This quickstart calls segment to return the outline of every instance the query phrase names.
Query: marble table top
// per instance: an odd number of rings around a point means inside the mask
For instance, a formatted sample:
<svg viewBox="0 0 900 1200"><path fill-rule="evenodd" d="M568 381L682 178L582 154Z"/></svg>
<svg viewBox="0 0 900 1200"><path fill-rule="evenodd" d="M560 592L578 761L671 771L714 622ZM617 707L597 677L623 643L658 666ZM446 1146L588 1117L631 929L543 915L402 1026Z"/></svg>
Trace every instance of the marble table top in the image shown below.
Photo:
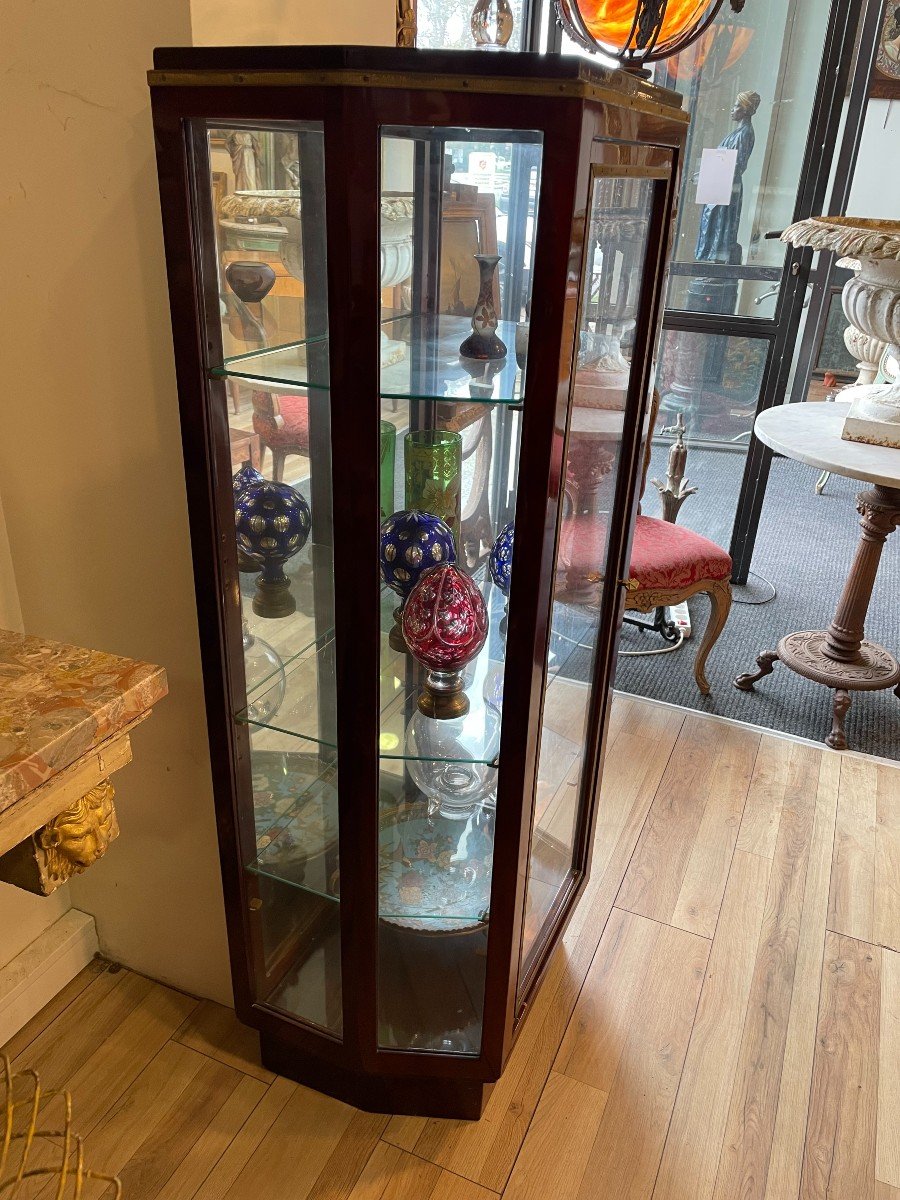
<svg viewBox="0 0 900 1200"><path fill-rule="evenodd" d="M850 407L850 402L806 402L777 406L759 413L753 429L758 438L777 452L816 468L885 487L900 487L900 449L842 440L841 436L844 420Z"/></svg>
<svg viewBox="0 0 900 1200"><path fill-rule="evenodd" d="M143 714L168 692L166 673L160 666L0 629L0 813L9 808L21 798Z"/></svg>

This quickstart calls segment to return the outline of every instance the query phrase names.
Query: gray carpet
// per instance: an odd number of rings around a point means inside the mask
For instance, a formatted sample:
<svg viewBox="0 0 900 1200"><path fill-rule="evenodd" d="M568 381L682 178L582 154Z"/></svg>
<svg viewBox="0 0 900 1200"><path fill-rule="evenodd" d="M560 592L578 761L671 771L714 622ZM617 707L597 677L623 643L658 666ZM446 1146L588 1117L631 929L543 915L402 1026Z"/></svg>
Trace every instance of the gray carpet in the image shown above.
<svg viewBox="0 0 900 1200"><path fill-rule="evenodd" d="M793 630L827 628L856 546L858 529L854 498L861 484L833 475L820 498L813 491L818 472L801 464L777 457L773 462L752 567L778 589L774 601L757 607L734 603L725 629L708 660L707 671L713 693L704 699L697 691L692 671L694 655L709 610L705 596L690 601L694 636L679 649L662 657L619 657L615 687L625 691L817 740L830 730L832 693L795 675L780 665L748 695L732 687L734 675L753 669L756 653L774 648L781 636ZM744 455L691 448L688 460L688 478L701 489L681 509L680 522L728 547ZM891 691L855 694L846 724L849 748L900 760L900 703ZM865 634L896 653L900 650L900 530L886 544ZM625 626L620 649L637 650L662 645L657 635ZM771 590L752 576L747 588L734 588L734 601L764 598ZM655 446L650 476L664 477L667 446ZM661 515L656 491L648 484L643 509L649 515ZM583 662L569 668L573 676L587 668L586 655Z"/></svg>

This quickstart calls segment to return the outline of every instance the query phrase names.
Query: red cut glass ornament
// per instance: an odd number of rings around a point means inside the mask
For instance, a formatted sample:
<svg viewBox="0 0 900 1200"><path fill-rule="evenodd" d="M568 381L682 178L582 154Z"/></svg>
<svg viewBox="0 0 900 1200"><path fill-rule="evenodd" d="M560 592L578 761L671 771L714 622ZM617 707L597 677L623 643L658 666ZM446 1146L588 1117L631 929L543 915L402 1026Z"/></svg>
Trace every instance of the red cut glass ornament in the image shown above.
<svg viewBox="0 0 900 1200"><path fill-rule="evenodd" d="M486 640L488 629L487 611L481 592L468 575L454 565L441 565L425 571L411 592L403 609L402 628L405 641L412 655L428 669L424 689L418 699L418 708L427 716L440 720L456 718L468 712L469 702L463 691L462 667L478 654Z"/></svg>
<svg viewBox="0 0 900 1200"><path fill-rule="evenodd" d="M403 611L403 632L411 652L416 659L431 670L440 671L458 670L478 654L485 642L488 630L487 610L481 592L469 576L454 565L441 565L424 572L410 594Z"/></svg>
<svg viewBox="0 0 900 1200"><path fill-rule="evenodd" d="M723 0L555 0L561 22L571 37L587 49L604 53L618 59L628 69L641 70L646 63L666 58L686 48L707 29L721 6ZM732 0L732 7L738 12L742 6L741 0Z"/></svg>

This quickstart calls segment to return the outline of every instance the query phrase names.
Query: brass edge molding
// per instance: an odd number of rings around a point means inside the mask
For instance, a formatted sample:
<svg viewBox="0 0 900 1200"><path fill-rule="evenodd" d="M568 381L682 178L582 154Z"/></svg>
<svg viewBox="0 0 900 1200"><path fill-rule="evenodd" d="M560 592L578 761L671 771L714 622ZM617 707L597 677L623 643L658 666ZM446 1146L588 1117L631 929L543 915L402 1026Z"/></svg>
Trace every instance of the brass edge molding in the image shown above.
<svg viewBox="0 0 900 1200"><path fill-rule="evenodd" d="M547 96L587 100L628 108L688 124L690 115L679 104L657 101L639 93L632 94L616 87L600 87L581 80L540 80L485 78L470 79L457 75L412 75L399 72L359 71L254 71L238 72L226 70L178 71L153 71L147 73L150 87L361 87L472 93L477 94L505 94Z"/></svg>
<svg viewBox="0 0 900 1200"><path fill-rule="evenodd" d="M671 176L671 170L663 165L651 166L608 163L592 163L591 168L592 179L598 177L648 179L667 181Z"/></svg>

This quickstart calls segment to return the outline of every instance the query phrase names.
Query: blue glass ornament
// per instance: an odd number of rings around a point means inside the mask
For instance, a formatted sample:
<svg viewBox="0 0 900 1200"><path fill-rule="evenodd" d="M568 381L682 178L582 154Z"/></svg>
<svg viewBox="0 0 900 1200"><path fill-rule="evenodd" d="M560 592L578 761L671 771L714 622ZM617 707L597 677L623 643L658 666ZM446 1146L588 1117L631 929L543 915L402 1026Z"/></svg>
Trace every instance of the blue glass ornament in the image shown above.
<svg viewBox="0 0 900 1200"><path fill-rule="evenodd" d="M235 499L248 487L252 484L257 483L264 482L264 476L247 462L233 475L233 490Z"/></svg>
<svg viewBox="0 0 900 1200"><path fill-rule="evenodd" d="M382 523L380 538L380 569L383 582L401 597L401 604L394 610L394 623L389 636L389 643L396 651L408 652L401 625L402 608L423 571L438 565L456 562L456 548L452 530L442 519L430 512L415 510L402 510L394 513Z"/></svg>
<svg viewBox="0 0 900 1200"><path fill-rule="evenodd" d="M391 589L405 599L412 590L423 572L433 566L456 563L456 549L452 531L446 523L434 514L422 511L406 510L394 513L381 525L380 546L380 566L382 579Z"/></svg>
<svg viewBox="0 0 900 1200"><path fill-rule="evenodd" d="M492 581L507 598L509 594L514 543L514 522L509 522L503 528L496 539L489 556L489 570Z"/></svg>
<svg viewBox="0 0 900 1200"><path fill-rule="evenodd" d="M235 501L252 484L263 482L265 477L247 462L233 475L233 492ZM239 547L238 552L238 568L241 573L256 573L259 569L259 564Z"/></svg>
<svg viewBox="0 0 900 1200"><path fill-rule="evenodd" d="M302 550L308 539L311 527L310 507L304 497L288 484L264 480L246 487L235 501L235 515L238 549L261 567L253 600L253 610L259 615L269 617L284 617L295 611L296 604L282 565Z"/></svg>

